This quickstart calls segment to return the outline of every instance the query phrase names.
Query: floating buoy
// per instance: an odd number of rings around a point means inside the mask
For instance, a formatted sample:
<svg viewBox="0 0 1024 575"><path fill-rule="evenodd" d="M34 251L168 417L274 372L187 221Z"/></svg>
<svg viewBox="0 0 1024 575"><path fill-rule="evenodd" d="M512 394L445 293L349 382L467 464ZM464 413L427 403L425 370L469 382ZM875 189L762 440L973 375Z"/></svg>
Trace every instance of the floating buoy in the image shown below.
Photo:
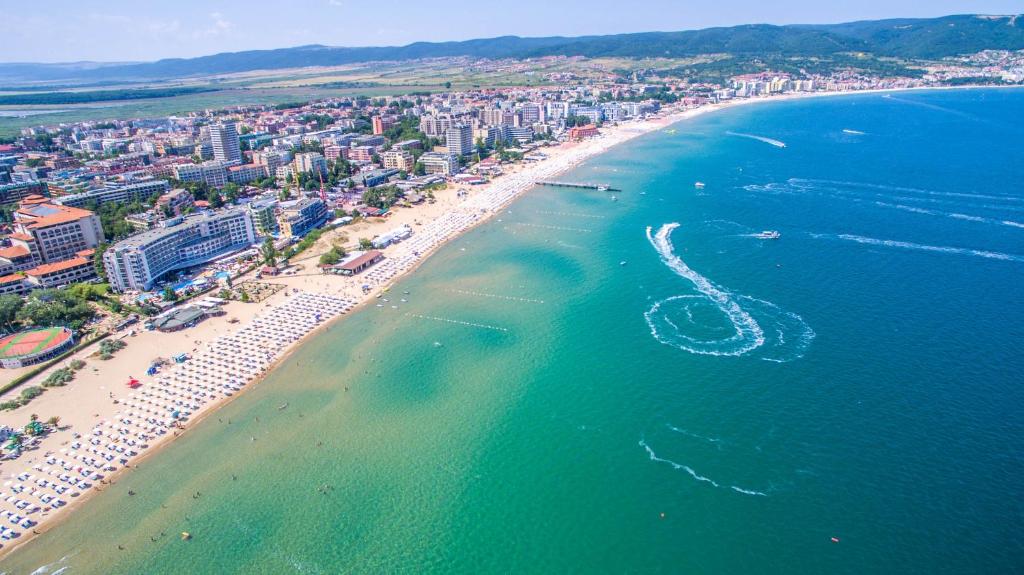
<svg viewBox="0 0 1024 575"><path fill-rule="evenodd" d="M666 515L664 514L666 513L662 512L660 514L660 518L664 519Z"/></svg>
<svg viewBox="0 0 1024 575"><path fill-rule="evenodd" d="M181 535L181 539L184 540L190 540L191 538L191 536L189 532L182 532Z"/></svg>

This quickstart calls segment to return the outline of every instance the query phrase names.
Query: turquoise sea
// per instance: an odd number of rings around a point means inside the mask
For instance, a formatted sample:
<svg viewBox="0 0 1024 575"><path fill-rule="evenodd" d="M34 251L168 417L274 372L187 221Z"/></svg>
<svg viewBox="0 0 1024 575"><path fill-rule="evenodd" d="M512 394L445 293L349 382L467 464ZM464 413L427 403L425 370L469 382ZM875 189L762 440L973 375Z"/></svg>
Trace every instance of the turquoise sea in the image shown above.
<svg viewBox="0 0 1024 575"><path fill-rule="evenodd" d="M492 220L452 242L394 288L385 307L365 307L298 350L283 367L76 512L68 521L0 562L5 573L416 573L1006 573L1024 570L1024 98L1022 90L960 90L848 96L745 106L703 116L633 141L584 164L563 179L606 182L625 191L615 194L537 187ZM762 230L779 230L777 241L751 237Z"/></svg>

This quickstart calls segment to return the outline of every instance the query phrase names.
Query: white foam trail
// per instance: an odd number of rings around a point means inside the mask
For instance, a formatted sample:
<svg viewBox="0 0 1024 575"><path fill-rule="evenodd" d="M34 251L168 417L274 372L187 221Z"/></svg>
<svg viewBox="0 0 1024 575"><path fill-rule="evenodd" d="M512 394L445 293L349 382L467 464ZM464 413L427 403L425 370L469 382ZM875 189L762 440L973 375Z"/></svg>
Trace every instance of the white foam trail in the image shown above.
<svg viewBox="0 0 1024 575"><path fill-rule="evenodd" d="M648 240L659 254L663 262L679 276L689 281L700 295L677 295L658 301L644 314L652 335L660 342L695 354L719 356L740 356L759 348L760 358L768 361L787 362L803 357L803 353L815 336L814 332L799 315L788 312L769 302L729 292L693 270L675 254L670 235L679 223L664 224L654 235L651 227L646 228ZM711 332L716 331L712 327L699 325L695 320L694 308L700 306L712 306L729 320L731 334L716 338L700 339L687 334L673 320L671 314L673 306L679 306L686 315L688 326ZM768 339L762 325L773 327L772 333L784 334L797 333L788 343L784 335Z"/></svg>
<svg viewBox="0 0 1024 575"><path fill-rule="evenodd" d="M692 468L686 465L675 462L671 460L659 457L645 441L641 439L638 444L645 449L648 454L650 459L654 461L668 464L675 469L685 471L693 478L698 481L708 483L717 488L721 488L730 489L743 494L755 496L768 496L763 492L751 490L732 485L721 485L714 480L705 476L700 475Z"/></svg>
<svg viewBox="0 0 1024 575"><path fill-rule="evenodd" d="M1023 202L1024 198L1008 196L962 192L949 192L898 186L894 186L861 182L841 181L818 179L791 178L788 182L795 185L808 184L821 184L839 186L856 187L906 193L912 193L933 196L939 196L965 198L985 199L1016 202Z"/></svg>
<svg viewBox="0 0 1024 575"><path fill-rule="evenodd" d="M733 132L729 131L725 133L729 135L751 139L763 142L779 148L785 148L786 144L779 140L751 134Z"/></svg>
<svg viewBox="0 0 1024 575"><path fill-rule="evenodd" d="M987 120L971 114L925 102L897 97L888 94L882 97L890 100L942 112L980 122L989 123Z"/></svg>
<svg viewBox="0 0 1024 575"><path fill-rule="evenodd" d="M664 343L678 346L693 353L711 355L741 355L755 349L764 343L764 334L758 323L731 298L729 293L719 288L707 279L687 266L674 252L670 237L671 232L678 227L679 223L670 223L662 226L653 236L651 227L646 228L648 240L659 254L663 262L680 276L690 281L696 290L712 302L732 323L735 333L730 337L715 341L704 341L693 338L681 333L676 333L681 342L676 342L660 333L653 318L665 303L695 296L676 296L657 302L644 316L655 338Z"/></svg>
<svg viewBox="0 0 1024 575"><path fill-rule="evenodd" d="M893 204L876 200L875 204L879 206L915 213L940 217L944 217L961 220L996 225L1008 226L1020 228L1024 228L1024 224L1008 220L1003 220L956 212L945 212L938 210L923 208L901 204Z"/></svg>
<svg viewBox="0 0 1024 575"><path fill-rule="evenodd" d="M832 236L817 234L812 234L812 237L834 237L839 239L863 244L925 251L972 256L1007 261L1024 262L1024 256L975 249L921 244L903 241L873 238L849 234L840 234Z"/></svg>
<svg viewBox="0 0 1024 575"><path fill-rule="evenodd" d="M666 424L668 428L673 431L693 438L698 439L720 446L722 442L722 440L718 438L709 437L693 433L688 431L684 429L678 428L670 424Z"/></svg>
<svg viewBox="0 0 1024 575"><path fill-rule="evenodd" d="M865 132L851 129L843 129L842 131L847 134L854 135L866 135L866 133Z"/></svg>

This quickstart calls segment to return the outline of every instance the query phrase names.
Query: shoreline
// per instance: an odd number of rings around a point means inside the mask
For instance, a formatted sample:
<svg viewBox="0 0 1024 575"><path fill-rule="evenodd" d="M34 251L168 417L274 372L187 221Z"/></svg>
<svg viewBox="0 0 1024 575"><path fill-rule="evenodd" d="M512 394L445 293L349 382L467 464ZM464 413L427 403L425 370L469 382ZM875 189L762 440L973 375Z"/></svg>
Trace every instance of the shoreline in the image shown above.
<svg viewBox="0 0 1024 575"><path fill-rule="evenodd" d="M114 484L127 469L133 469L203 421L209 415L258 384L288 359L306 341L335 325L345 316L365 306L392 285L417 269L437 250L462 234L488 221L514 201L535 187L534 181L566 172L597 156L633 139L712 112L757 103L824 97L935 89L972 89L968 87L941 87L809 93L736 100L694 108L673 111L652 120L630 122L607 128L601 136L584 142L561 144L546 160L530 165L521 165L483 187L426 226L442 223L437 230L419 230L409 239L395 247L384 262L353 278L326 277L335 288L332 293L314 292L345 298L345 288L364 283L375 284L373 288L356 299L345 311L332 316L281 348L278 355L244 383L236 393L211 400L198 408L178 433L166 433L157 437L127 463L104 477L108 484L104 489ZM98 489L94 485L42 519L35 530L43 534L60 525L75 509L89 501ZM253 315L267 316L293 300L272 297L258 304L237 304L252 306ZM32 456L58 451L59 445L44 445L39 448L10 463L31 473ZM27 529L23 534L0 549L0 559L34 539L36 534ZM142 390L159 389L153 377L145 377ZM102 419L112 419L123 410L122 404L114 404L115 413ZM15 475L20 470L4 466L4 476ZM204 351L213 346L212 340L199 346ZM428 240L424 249L418 250L412 248L423 244L420 239ZM241 330L251 326L251 321L240 323ZM27 413L32 408L21 408L15 411ZM83 427L79 432L85 438L88 431ZM299 289L289 285L283 292ZM269 279L272 284L279 280Z"/></svg>

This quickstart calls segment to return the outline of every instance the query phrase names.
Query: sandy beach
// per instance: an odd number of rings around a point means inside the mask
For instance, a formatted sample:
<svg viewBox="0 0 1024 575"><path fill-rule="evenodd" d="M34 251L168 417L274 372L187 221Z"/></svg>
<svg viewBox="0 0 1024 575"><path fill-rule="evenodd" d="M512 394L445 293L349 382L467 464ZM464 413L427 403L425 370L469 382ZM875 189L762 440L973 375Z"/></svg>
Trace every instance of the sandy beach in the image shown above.
<svg viewBox="0 0 1024 575"><path fill-rule="evenodd" d="M437 202L409 208L395 208L389 218L362 221L325 233L316 246L294 259L295 273L261 280L284 288L260 303L228 302L225 315L208 319L196 327L173 333L139 330L116 334L128 345L107 361L96 358L97 345L80 351L25 385L37 385L49 372L80 358L86 365L67 386L51 388L24 407L0 413L0 424L21 428L36 413L43 422L54 416L60 417L60 430L43 438L37 447L0 464L0 512L30 521L9 526L20 534L1 543L0 556L50 528L107 483L182 433L261 378L300 344L358 306L372 301L402 275L412 271L440 246L496 214L539 181L558 175L617 145L685 119L734 106L807 97L840 95L834 92L739 100L684 110L668 110L657 118L604 127L598 137L541 149L547 159L507 166L504 174L481 186L451 186L435 193ZM414 231L409 239L383 249L386 259L355 277L321 274L317 266L319 256L337 242L349 246L405 224ZM153 377L145 373L156 358L167 358L184 353L193 357L181 365L169 364ZM141 381L141 387L133 390L126 385L132 377ZM282 316L306 318L302 322L281 321ZM0 378L8 382L18 373L6 372ZM182 416L174 422L170 410L178 411ZM20 393L16 388L0 401ZM255 279L251 277L238 278L235 283Z"/></svg>

